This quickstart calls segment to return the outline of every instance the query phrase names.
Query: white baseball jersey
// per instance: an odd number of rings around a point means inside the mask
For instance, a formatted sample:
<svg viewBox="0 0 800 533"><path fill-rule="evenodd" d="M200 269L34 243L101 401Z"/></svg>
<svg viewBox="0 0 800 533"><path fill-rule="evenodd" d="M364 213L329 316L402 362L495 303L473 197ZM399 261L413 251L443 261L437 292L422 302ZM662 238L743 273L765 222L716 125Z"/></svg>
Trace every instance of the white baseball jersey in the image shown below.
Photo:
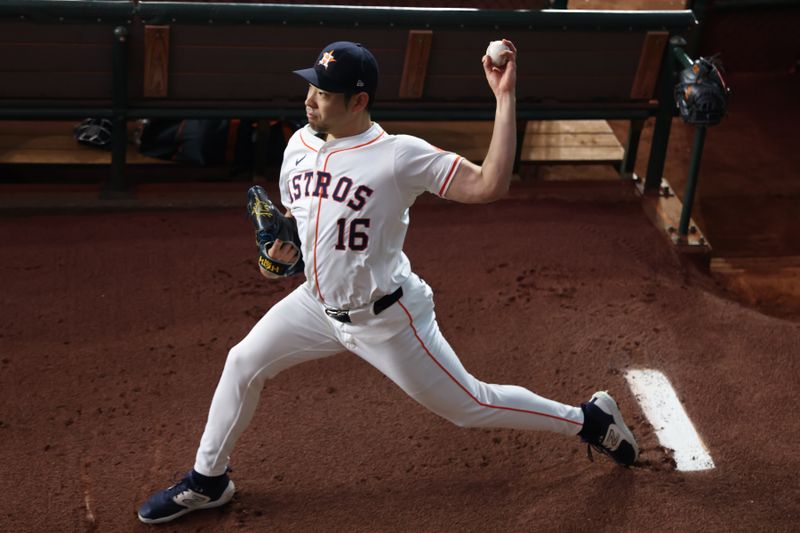
<svg viewBox="0 0 800 533"><path fill-rule="evenodd" d="M582 428L583 414L580 408L549 400L519 386L491 384L479 381L467 371L441 333L435 317L433 295L429 286L412 272L402 247L409 221L409 209L415 198L426 190L443 197L451 183L462 158L414 137L388 134L376 123L358 136L323 142L307 126L295 133L285 151L280 183L282 202L296 217L301 238L307 281L271 308L240 343L231 349L210 408L207 424L196 456L194 469L203 475L216 476L225 473L235 443L252 418L266 380L295 365L349 350L389 377L413 399L454 424L469 427L501 427L551 431L573 436ZM400 298L377 314L369 304L401 288ZM346 321L341 321L326 312L331 308L348 310Z"/></svg>
<svg viewBox="0 0 800 533"><path fill-rule="evenodd" d="M461 156L443 151L416 137L387 134L376 122L361 135L324 142L307 126L297 131L288 143L281 171L280 186L282 204L291 210L298 223L307 280L318 299L328 307L347 310L362 307L397 289L411 273L410 263L402 249L409 222L409 209L416 197L427 191L443 197L461 161Z"/></svg>

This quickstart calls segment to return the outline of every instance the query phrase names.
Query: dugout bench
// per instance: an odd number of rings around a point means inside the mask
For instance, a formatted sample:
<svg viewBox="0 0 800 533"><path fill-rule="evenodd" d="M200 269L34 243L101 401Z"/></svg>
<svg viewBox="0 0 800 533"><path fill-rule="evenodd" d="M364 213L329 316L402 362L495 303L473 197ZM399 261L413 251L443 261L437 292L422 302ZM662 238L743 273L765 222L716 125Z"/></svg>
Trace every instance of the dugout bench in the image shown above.
<svg viewBox="0 0 800 533"><path fill-rule="evenodd" d="M677 63L671 38L689 34L698 23L692 11L614 11L437 9L237 3L204 3L110 0L60 2L51 0L8 0L0 4L0 120L109 118L115 124L107 192L124 191L132 185L125 177L128 120L143 118L201 118L302 119L304 84L290 71L306 66L325 43L346 39L365 43L379 58L381 75L373 117L380 122L462 122L492 121L495 105L478 60L488 42L503 36L519 45L517 100L519 122L516 164L525 160L540 121L565 120L625 119L631 124L619 167L621 176L639 181L642 192L656 195L665 190L662 175L672 119L675 114L673 91ZM656 119L645 176L640 180L633 171L643 124L648 117Z"/></svg>

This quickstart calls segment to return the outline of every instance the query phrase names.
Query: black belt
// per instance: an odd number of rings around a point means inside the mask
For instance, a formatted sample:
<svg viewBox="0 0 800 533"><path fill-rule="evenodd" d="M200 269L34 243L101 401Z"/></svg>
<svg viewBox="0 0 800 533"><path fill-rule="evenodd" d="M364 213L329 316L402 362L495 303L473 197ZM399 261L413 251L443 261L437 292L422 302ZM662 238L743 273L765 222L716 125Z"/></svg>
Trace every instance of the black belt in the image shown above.
<svg viewBox="0 0 800 533"><path fill-rule="evenodd" d="M373 311L374 315L378 315L398 301L403 295L402 287L399 287L396 291L380 298L373 303ZM346 310L326 308L325 311L328 316L343 323L351 323L350 311Z"/></svg>

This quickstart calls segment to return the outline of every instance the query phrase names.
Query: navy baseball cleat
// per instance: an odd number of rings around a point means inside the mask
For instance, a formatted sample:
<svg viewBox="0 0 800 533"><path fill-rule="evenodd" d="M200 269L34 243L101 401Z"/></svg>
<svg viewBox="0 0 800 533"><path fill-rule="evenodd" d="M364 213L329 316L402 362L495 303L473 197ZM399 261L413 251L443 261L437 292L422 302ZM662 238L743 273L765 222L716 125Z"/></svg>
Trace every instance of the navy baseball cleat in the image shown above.
<svg viewBox="0 0 800 533"><path fill-rule="evenodd" d="M215 477L206 477L192 470L189 474L176 484L151 496L145 504L139 509L138 514L140 521L150 524L156 524L170 521L195 510L219 507L229 502L234 495L235 487L227 474Z"/></svg>
<svg viewBox="0 0 800 533"><path fill-rule="evenodd" d="M638 456L638 446L632 433L626 425L615 400L605 391L599 391L594 394L588 403L580 404L584 414L584 427L578 435L588 444L587 450L590 460L593 460L591 453L592 448L612 458L619 464L625 466L631 466L636 460Z"/></svg>

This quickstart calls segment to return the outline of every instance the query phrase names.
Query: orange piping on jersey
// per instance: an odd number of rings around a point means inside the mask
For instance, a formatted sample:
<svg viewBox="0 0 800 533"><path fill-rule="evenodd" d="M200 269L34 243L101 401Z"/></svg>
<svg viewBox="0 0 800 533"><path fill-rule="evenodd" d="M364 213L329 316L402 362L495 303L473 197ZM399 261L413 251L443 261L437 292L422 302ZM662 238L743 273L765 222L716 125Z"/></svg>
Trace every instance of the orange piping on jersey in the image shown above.
<svg viewBox="0 0 800 533"><path fill-rule="evenodd" d="M326 157L324 166L323 167L323 171L326 171L328 161L332 155L345 151L360 148L368 145L376 141L385 134L385 131L381 131L381 133L371 140L359 145L334 151L332 152Z"/></svg>
<svg viewBox="0 0 800 533"><path fill-rule="evenodd" d="M314 257L314 270L315 282L317 290L320 299L324 304L325 300L321 292L318 276L317 263L317 247L319 228L319 223L322 200L320 196L318 199L318 207L316 219L315 230Z"/></svg>
<svg viewBox="0 0 800 533"><path fill-rule="evenodd" d="M458 163L462 158L461 156L457 156L451 167L441 188L439 192L439 196L443 196L446 190L448 185L454 174Z"/></svg>
<svg viewBox="0 0 800 533"><path fill-rule="evenodd" d="M319 224L322 200L320 196L316 218L315 231L314 256L314 273L317 292L323 303L326 302L321 292L318 276L317 261L317 249L319 229ZM384 135L385 131L381 131L381 133L371 140L359 145L334 151L327 155L323 168L324 173L327 169L327 163L331 156L337 153L366 146L378 140L380 137ZM300 137L302 143L305 144L301 134Z"/></svg>
<svg viewBox="0 0 800 533"><path fill-rule="evenodd" d="M317 150L305 142L304 137L303 139L302 133L299 133L299 136L302 144L307 148L314 152L315 152L319 151Z"/></svg>
<svg viewBox="0 0 800 533"><path fill-rule="evenodd" d="M476 403L480 406L495 409L505 410L530 414L550 418L582 427L582 423L540 412L511 407L493 405L482 402L476 397L447 370L431 353L419 336L413 322L413 318L407 308L403 305L402 301L398 301L398 303L408 317L410 326L414 335L427 355L444 373Z"/></svg>

